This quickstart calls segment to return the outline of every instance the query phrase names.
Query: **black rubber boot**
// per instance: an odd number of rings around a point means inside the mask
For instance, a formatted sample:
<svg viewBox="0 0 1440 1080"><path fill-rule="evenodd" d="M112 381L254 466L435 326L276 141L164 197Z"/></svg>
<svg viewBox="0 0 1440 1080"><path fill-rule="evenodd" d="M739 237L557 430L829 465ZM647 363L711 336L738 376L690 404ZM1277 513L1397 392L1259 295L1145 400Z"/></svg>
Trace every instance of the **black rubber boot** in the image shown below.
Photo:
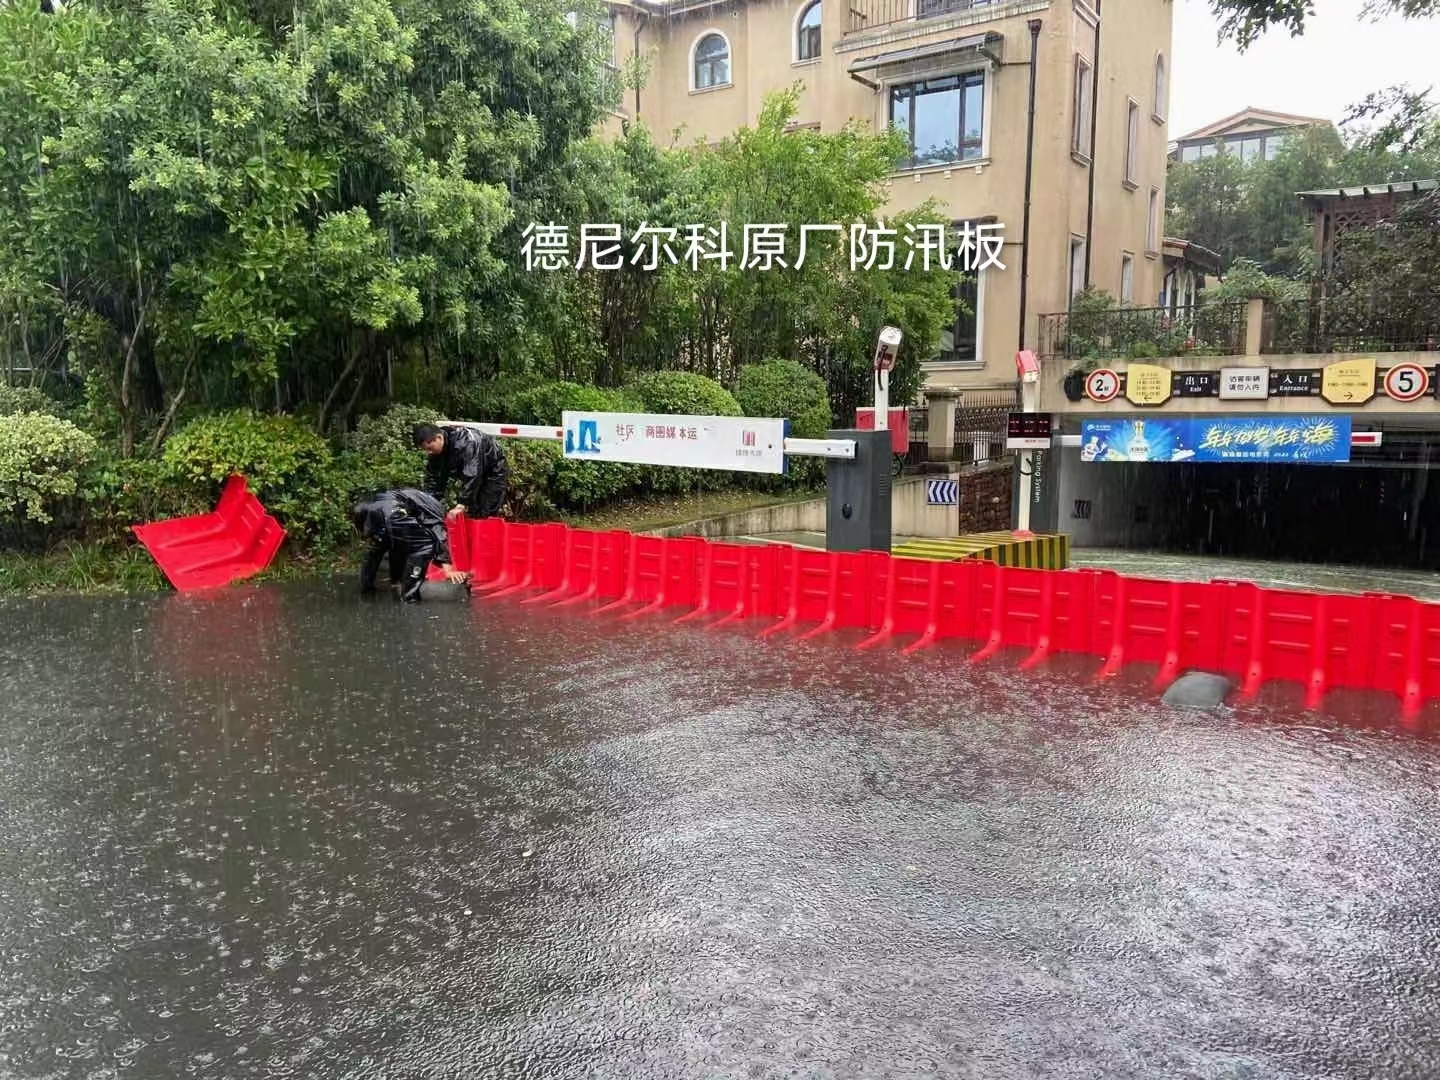
<svg viewBox="0 0 1440 1080"><path fill-rule="evenodd" d="M401 601L408 603L418 603L421 599L421 589L423 585L427 568L430 561L428 555L417 555L411 557L407 562L401 589Z"/></svg>

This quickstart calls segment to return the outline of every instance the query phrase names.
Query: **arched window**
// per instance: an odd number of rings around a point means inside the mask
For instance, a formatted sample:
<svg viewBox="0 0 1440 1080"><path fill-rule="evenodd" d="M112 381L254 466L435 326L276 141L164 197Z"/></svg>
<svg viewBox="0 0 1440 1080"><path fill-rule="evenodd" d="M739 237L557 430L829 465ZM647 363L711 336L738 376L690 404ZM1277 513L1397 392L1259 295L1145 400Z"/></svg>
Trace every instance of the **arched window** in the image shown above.
<svg viewBox="0 0 1440 1080"><path fill-rule="evenodd" d="M730 84L730 47L724 35L718 32L704 34L697 42L693 54L693 89L704 89Z"/></svg>
<svg viewBox="0 0 1440 1080"><path fill-rule="evenodd" d="M1154 77L1154 100L1152 110L1152 114L1156 119L1163 120L1166 114L1166 108L1168 92L1166 80L1166 67L1164 54L1157 54L1155 62Z"/></svg>
<svg viewBox="0 0 1440 1080"><path fill-rule="evenodd" d="M821 0L813 0L801 10L797 21L796 38L796 61L817 60L821 54L821 33L822 11Z"/></svg>

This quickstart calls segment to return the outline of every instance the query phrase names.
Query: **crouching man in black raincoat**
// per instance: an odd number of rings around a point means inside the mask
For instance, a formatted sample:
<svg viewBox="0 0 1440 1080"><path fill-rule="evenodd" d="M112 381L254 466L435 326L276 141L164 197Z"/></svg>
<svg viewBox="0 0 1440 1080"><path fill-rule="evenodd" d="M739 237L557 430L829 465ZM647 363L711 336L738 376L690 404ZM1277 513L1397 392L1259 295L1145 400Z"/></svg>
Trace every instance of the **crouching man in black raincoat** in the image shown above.
<svg viewBox="0 0 1440 1080"><path fill-rule="evenodd" d="M503 505L508 479L508 466L503 449L494 437L459 425L421 424L414 426L413 443L429 455L423 485L425 492L443 501L450 479L459 482L459 500L449 513L457 514L463 511L467 517L477 519L498 516Z"/></svg>
<svg viewBox="0 0 1440 1080"><path fill-rule="evenodd" d="M389 576L392 585L400 584L402 601L413 603L420 601L420 591L431 561L440 565L451 583L465 582L467 575L453 568L442 506L435 498L421 491L409 488L381 492L357 503L351 513L352 522L363 537L371 541L361 568L361 592L366 595L374 593L377 573L382 560L389 555Z"/></svg>

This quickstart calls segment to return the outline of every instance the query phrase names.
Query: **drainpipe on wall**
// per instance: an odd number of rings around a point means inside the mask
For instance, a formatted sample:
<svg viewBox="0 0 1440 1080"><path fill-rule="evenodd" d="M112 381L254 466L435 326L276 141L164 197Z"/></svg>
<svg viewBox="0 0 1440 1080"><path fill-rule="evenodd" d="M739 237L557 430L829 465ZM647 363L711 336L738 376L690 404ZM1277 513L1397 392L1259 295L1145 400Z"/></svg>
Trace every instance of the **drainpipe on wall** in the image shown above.
<svg viewBox="0 0 1440 1080"><path fill-rule="evenodd" d="M1096 139L1098 116L1098 89L1100 81L1101 17L1101 0L1095 0L1094 9L1096 17L1092 63L1092 83L1091 124L1089 142L1089 167L1083 287L1088 290L1093 284L1091 277L1091 262L1094 209L1095 176L1097 167L1096 154Z"/></svg>
<svg viewBox="0 0 1440 1080"><path fill-rule="evenodd" d="M1026 341L1026 316L1031 197L1033 165L1033 148L1038 39L1042 24L1041 19L1030 19L1028 23L1031 40L1029 68L1029 92L1027 130L1027 151L1026 156L1020 282L1018 350L1024 350Z"/></svg>

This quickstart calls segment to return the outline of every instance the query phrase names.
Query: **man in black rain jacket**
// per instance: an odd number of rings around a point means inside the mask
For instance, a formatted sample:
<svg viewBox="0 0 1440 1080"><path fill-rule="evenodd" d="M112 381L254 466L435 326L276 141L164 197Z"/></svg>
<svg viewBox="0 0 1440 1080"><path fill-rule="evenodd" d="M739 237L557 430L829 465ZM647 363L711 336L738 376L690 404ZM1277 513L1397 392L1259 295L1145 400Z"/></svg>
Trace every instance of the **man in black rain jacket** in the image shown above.
<svg viewBox="0 0 1440 1080"><path fill-rule="evenodd" d="M442 505L433 497L419 490L407 488L380 492L356 504L351 513L352 522L363 537L371 542L361 566L361 594L374 594L376 577L381 562L388 553L390 584L400 583L402 601L416 603L429 566L432 561L442 566L450 583L461 583L467 576L453 567Z"/></svg>
<svg viewBox="0 0 1440 1080"><path fill-rule="evenodd" d="M508 464L498 441L491 436L457 425L417 424L413 432L413 443L429 455L423 485L425 492L442 501L451 478L459 481L459 502L449 513L464 512L468 518L488 518L499 514L504 501L508 477Z"/></svg>

